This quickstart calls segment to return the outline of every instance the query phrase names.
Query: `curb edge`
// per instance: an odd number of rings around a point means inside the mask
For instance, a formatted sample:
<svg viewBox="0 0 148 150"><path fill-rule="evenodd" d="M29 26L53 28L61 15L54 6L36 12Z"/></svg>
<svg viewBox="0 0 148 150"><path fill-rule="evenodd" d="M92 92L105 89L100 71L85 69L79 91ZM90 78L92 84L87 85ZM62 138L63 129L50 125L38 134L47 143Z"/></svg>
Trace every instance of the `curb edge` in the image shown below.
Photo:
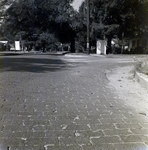
<svg viewBox="0 0 148 150"><path fill-rule="evenodd" d="M146 88L147 91L148 87L148 76L144 74L137 71L135 73L135 78L138 83L145 88Z"/></svg>

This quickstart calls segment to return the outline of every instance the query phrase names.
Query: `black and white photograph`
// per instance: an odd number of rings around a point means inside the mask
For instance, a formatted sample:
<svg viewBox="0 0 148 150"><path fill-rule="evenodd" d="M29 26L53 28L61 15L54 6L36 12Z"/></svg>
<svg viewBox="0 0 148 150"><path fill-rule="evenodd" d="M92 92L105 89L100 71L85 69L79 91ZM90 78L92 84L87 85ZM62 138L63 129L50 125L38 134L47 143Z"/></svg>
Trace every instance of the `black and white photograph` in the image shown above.
<svg viewBox="0 0 148 150"><path fill-rule="evenodd" d="M0 150L148 150L148 0L0 0Z"/></svg>

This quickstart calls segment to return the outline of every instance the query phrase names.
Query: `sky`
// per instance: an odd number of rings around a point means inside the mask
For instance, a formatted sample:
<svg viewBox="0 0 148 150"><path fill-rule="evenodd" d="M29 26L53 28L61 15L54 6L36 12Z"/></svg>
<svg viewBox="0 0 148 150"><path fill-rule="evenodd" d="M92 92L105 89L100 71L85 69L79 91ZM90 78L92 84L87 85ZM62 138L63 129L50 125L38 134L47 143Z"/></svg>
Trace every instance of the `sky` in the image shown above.
<svg viewBox="0 0 148 150"><path fill-rule="evenodd" d="M74 8L74 9L78 11L80 6L81 6L82 2L86 0L74 0L74 3L73 1L72 5Z"/></svg>

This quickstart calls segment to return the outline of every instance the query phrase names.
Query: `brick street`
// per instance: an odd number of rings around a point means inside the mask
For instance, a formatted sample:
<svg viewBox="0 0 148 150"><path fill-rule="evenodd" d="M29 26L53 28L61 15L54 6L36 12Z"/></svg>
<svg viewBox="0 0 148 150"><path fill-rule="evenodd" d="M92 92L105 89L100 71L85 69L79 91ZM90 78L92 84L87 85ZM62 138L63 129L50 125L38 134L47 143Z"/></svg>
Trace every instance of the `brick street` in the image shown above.
<svg viewBox="0 0 148 150"><path fill-rule="evenodd" d="M124 56L110 58L106 56L94 57L96 56L71 57L40 54L8 56L0 56L0 150L148 150L148 117L144 115L139 114L135 109L130 106L125 105L125 102L112 92L112 89L107 86L108 80L105 74L110 70L118 66L122 67L131 64L132 57L128 56L127 58ZM127 64L126 60L130 61Z"/></svg>

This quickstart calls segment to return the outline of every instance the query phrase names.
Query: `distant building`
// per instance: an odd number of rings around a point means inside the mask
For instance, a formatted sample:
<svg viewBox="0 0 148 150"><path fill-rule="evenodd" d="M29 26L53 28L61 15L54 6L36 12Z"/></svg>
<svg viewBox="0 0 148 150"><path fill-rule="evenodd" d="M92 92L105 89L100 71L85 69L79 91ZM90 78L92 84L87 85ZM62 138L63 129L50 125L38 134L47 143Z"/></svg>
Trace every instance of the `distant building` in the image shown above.
<svg viewBox="0 0 148 150"><path fill-rule="evenodd" d="M134 38L132 38L129 42L129 50L134 49L139 47L146 48L148 45L148 37L146 36L138 36Z"/></svg>
<svg viewBox="0 0 148 150"><path fill-rule="evenodd" d="M0 41L0 43L7 44L9 42L7 41Z"/></svg>

